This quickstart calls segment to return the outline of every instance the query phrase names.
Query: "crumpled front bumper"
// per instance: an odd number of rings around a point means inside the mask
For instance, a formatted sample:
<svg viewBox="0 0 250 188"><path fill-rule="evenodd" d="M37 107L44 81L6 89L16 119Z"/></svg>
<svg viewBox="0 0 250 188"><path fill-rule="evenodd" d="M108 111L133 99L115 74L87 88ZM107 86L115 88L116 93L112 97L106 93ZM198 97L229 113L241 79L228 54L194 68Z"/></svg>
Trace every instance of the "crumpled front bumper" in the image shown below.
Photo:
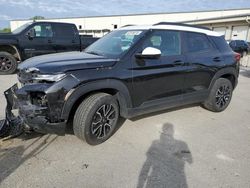
<svg viewBox="0 0 250 188"><path fill-rule="evenodd" d="M50 122L49 117L49 115L50 111L49 106L41 106L32 104L28 99L29 98L22 90L18 89L17 83L10 88L4 92L7 103L6 110L6 120L10 120L15 118L17 116L21 119L22 123L26 125L32 129L32 130L43 133L50 133L54 134L63 135L65 134L66 123L65 121L55 122ZM14 114L12 110L17 110L19 114Z"/></svg>

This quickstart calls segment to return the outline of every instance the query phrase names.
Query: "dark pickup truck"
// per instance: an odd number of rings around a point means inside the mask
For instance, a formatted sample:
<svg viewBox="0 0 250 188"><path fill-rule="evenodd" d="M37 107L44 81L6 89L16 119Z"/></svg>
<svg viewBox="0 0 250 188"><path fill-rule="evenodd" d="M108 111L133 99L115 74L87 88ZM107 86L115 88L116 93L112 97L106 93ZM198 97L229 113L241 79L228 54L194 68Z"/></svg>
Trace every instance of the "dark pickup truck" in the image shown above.
<svg viewBox="0 0 250 188"><path fill-rule="evenodd" d="M78 30L74 24L67 23L45 22L34 22L32 23L28 23L22 26L15 30L11 33L7 34L0 34L0 74L11 74L15 72L19 63L29 58L40 55L47 54L62 52L71 51L81 51L94 42L99 38L88 37L86 36L80 36Z"/></svg>

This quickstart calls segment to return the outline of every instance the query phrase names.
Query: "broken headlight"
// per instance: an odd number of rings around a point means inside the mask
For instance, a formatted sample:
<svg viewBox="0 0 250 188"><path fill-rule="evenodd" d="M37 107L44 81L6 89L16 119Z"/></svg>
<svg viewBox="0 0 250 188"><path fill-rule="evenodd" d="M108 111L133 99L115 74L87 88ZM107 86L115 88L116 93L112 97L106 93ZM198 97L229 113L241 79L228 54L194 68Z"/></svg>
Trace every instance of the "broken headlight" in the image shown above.
<svg viewBox="0 0 250 188"><path fill-rule="evenodd" d="M55 82L57 82L61 80L66 77L66 74L62 74L64 73L60 74L51 75L47 74L37 74L33 76L33 80L35 80L39 82L40 81Z"/></svg>
<svg viewBox="0 0 250 188"><path fill-rule="evenodd" d="M31 92L30 94L30 98L31 104L36 105L43 107L43 106L47 106L47 98L45 94L46 93L40 92Z"/></svg>

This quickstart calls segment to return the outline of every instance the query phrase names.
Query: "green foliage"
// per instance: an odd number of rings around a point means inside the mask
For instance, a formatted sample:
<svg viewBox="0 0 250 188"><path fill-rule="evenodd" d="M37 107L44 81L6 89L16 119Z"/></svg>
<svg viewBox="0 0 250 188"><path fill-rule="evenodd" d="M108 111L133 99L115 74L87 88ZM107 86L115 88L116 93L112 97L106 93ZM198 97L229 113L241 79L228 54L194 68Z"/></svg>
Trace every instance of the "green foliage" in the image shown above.
<svg viewBox="0 0 250 188"><path fill-rule="evenodd" d="M4 29L0 29L0 33L10 33L11 31L11 29L9 28L2 28Z"/></svg>
<svg viewBox="0 0 250 188"><path fill-rule="evenodd" d="M41 20L46 18L42 16L35 16L31 18L30 19L34 21L37 20Z"/></svg>

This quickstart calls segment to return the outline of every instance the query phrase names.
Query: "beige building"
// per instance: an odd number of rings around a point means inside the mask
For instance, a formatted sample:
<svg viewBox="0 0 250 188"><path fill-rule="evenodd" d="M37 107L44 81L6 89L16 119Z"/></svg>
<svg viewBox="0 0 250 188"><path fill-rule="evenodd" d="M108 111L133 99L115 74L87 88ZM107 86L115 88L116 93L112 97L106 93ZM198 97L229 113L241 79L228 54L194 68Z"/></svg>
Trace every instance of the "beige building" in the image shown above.
<svg viewBox="0 0 250 188"><path fill-rule="evenodd" d="M179 22L198 25L206 26L212 29L225 35L226 40L240 39L250 41L250 8L246 9L239 9L223 10L207 11L185 12L167 13L145 14L124 15L106 16L79 17L77 18L61 18L47 19L42 21L61 22L74 23L78 29L81 34L87 34L100 37L110 31L123 26L128 25L133 25L154 24L160 22ZM11 30L15 29L30 21L31 20L13 20L10 22Z"/></svg>

